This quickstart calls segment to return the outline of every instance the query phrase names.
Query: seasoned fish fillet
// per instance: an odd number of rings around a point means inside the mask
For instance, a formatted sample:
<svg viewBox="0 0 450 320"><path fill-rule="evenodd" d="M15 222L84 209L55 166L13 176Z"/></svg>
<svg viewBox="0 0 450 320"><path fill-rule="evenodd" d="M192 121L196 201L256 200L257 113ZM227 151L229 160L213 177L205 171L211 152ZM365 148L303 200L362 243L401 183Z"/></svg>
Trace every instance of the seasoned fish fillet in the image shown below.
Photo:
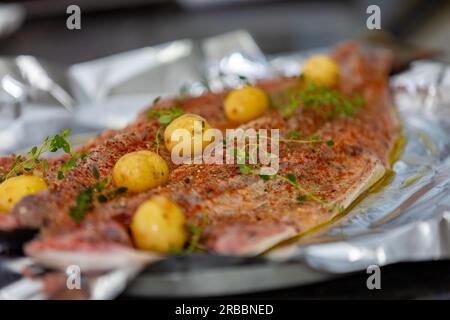
<svg viewBox="0 0 450 320"><path fill-rule="evenodd" d="M288 118L284 117L276 110L271 110L261 117L242 126L246 128L278 128L284 138L290 131L300 131L307 136L316 135L335 142L332 146L322 143L305 144L280 143L280 176L291 175L308 192L322 201L299 201L297 189L282 179L262 179L258 176L242 174L237 165L173 165L167 151L160 150L170 167L169 181L166 185L138 194L127 193L95 207L79 225L67 215L78 193L85 188L96 184L91 167L96 166L104 177L110 176L114 165L119 158L129 152L139 150L154 150L154 141L158 123L143 113L130 126L95 142L87 159L68 172L63 181L52 181L49 190L23 199L9 215L9 225L12 219L16 227L42 227L43 231L40 237L29 244L26 249L27 253L38 258L47 257L49 252L86 251L113 248L133 247L127 231L132 217L139 205L154 195L165 195L181 207L190 224L202 224L203 235L201 244L206 250L222 254L243 255L254 255L265 251L278 243L331 220L384 175L389 165L389 155L399 134L399 124L392 107L388 87L389 58L374 54L362 55L354 45L348 44L337 48L333 54L341 69L340 91L348 95L361 94L367 103L354 116L327 118L301 105ZM223 111L225 92L184 100L178 106L185 111L198 114L207 119L211 126L222 130L237 126L227 121ZM300 85L297 78L265 80L256 84L271 94L272 100L280 99L280 93ZM164 108L173 105L173 99L158 103L155 108Z"/></svg>

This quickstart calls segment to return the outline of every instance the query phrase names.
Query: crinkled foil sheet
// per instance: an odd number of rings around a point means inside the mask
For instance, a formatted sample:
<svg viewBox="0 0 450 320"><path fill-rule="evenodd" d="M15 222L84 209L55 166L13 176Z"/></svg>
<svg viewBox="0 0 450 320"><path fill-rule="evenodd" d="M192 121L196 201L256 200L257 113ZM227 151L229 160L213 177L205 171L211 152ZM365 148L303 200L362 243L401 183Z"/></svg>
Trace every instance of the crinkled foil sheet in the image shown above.
<svg viewBox="0 0 450 320"><path fill-rule="evenodd" d="M206 255L168 259L155 269L150 268L127 288L133 294L154 296L217 295L277 288L319 281L335 275L366 269L370 265L384 265L398 262L443 259L450 258L450 66L430 61L415 61L407 72L391 77L391 88L395 104L403 124L404 146L399 159L393 164L392 173L384 183L358 202L348 214L316 231L300 238L295 242L274 249L263 258L253 259L229 258ZM72 127L76 133L87 133L106 128L120 127L131 121L138 112L156 97L177 94L180 89L193 95L199 95L207 88L217 90L238 85L243 77L252 80L280 75L293 75L298 73L304 60L311 52L293 53L268 57L263 54L249 34L244 31L237 31L196 42L186 39L154 47L144 48L67 67L56 66L33 57L23 56L0 59L0 139L0 153L7 153L37 143L44 137L66 127ZM93 292L100 292L96 297L109 298L118 293L104 283L121 282L121 288L138 272L133 269L108 273L109 280L96 281Z"/></svg>

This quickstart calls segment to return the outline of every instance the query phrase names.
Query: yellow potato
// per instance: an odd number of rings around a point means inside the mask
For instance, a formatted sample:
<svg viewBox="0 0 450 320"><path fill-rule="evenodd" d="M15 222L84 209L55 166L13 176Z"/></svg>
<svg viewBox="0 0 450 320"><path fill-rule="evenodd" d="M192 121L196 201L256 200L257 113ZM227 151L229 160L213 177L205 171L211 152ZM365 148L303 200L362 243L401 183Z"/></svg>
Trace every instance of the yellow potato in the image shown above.
<svg viewBox="0 0 450 320"><path fill-rule="evenodd" d="M13 177L8 179L0 184L0 212L7 212L13 209L16 203L20 201L24 197L28 195L34 194L42 190L47 189L47 185L45 181L41 178L37 176L29 176L23 175L21 176Z"/></svg>
<svg viewBox="0 0 450 320"><path fill-rule="evenodd" d="M177 149L189 151L191 156L201 154L203 150L212 141L206 141L203 139L203 135L206 130L210 128L210 126L206 119L195 114L185 114L172 121L164 131L164 141L167 149L171 151L175 146L179 145ZM179 129L185 129L189 136L184 139L183 137L177 138L174 134ZM183 156L183 152L180 152L179 156Z"/></svg>
<svg viewBox="0 0 450 320"><path fill-rule="evenodd" d="M231 91L226 98L224 102L224 110L227 117L230 120L237 123L244 123L257 118L266 112L269 107L269 97L264 91L258 88L250 86L248 86Z"/></svg>
<svg viewBox="0 0 450 320"><path fill-rule="evenodd" d="M137 151L126 154L118 160L113 169L113 179L117 187L123 187L132 192L142 192L163 184L168 180L169 174L169 169L164 159L154 152L148 151Z"/></svg>
<svg viewBox="0 0 450 320"><path fill-rule="evenodd" d="M332 87L336 86L339 80L339 65L331 58L325 55L315 55L306 60L303 69L303 75L306 83L312 83L319 86Z"/></svg>
<svg viewBox="0 0 450 320"><path fill-rule="evenodd" d="M134 242L138 249L154 251L165 253L174 250L176 251L182 249L187 238L187 233L185 227L185 218L181 210L176 204L165 197L161 196L155 196L141 205L136 212L132 219L130 226Z"/></svg>

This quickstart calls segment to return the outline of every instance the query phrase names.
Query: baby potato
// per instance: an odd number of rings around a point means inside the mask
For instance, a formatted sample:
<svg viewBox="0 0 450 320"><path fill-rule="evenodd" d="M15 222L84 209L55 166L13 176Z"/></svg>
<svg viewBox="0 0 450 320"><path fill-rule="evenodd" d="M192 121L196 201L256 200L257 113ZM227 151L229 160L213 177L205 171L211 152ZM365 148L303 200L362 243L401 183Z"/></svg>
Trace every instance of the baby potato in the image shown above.
<svg viewBox="0 0 450 320"><path fill-rule="evenodd" d="M185 227L185 218L177 204L163 196L155 196L141 205L136 212L132 219L130 226L133 239L137 248L144 250L157 251L157 252L166 253L172 250L178 250L182 249L187 238L187 233Z"/></svg>
<svg viewBox="0 0 450 320"><path fill-rule="evenodd" d="M28 195L34 194L42 190L47 189L47 185L45 181L41 178L37 176L27 175L23 175L10 178L6 180L0 184L0 212L7 212L12 210L16 203L20 201L24 197Z"/></svg>
<svg viewBox="0 0 450 320"><path fill-rule="evenodd" d="M203 140L203 133L211 127L205 118L195 114L184 114L171 122L164 131L164 140L166 148L170 151L180 143L179 150L189 150L191 155L199 155L207 145L212 142ZM177 129L186 129L190 137L189 139L175 138L173 134ZM196 147L195 144L199 144ZM179 155L183 157L183 154Z"/></svg>
<svg viewBox="0 0 450 320"><path fill-rule="evenodd" d="M303 69L303 75L306 83L312 83L319 86L324 86L330 88L336 86L339 80L339 66L333 59L328 56L324 55L315 55L306 60Z"/></svg>
<svg viewBox="0 0 450 320"><path fill-rule="evenodd" d="M164 159L154 152L148 151L137 151L126 154L118 160L113 169L113 179L117 187L123 187L132 192L142 192L163 184L168 180L169 174L169 169Z"/></svg>
<svg viewBox="0 0 450 320"><path fill-rule="evenodd" d="M242 88L231 91L226 98L224 102L224 108L225 114L229 120L238 123L244 123L257 118L266 112L269 107L269 97L264 91L256 87L247 86Z"/></svg>

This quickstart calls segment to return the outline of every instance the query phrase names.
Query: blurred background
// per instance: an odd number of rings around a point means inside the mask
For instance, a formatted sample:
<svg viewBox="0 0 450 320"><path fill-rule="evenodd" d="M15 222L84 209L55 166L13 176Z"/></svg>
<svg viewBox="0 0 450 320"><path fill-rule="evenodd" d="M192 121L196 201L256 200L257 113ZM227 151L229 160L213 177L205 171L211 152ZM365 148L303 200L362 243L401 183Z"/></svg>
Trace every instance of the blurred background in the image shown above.
<svg viewBox="0 0 450 320"><path fill-rule="evenodd" d="M152 45L183 38L202 38L237 29L248 29L265 53L278 53L328 45L342 40L374 35L366 29L366 7L375 3L381 7L382 29L402 42L442 50L441 59L450 62L450 0L386 0L382 1L370 0L324 1L244 0L115 0L0 0L0 55L32 54L56 62L69 64L84 61L127 50ZM80 5L82 12L82 30L70 32L66 27L66 7L71 4Z"/></svg>

